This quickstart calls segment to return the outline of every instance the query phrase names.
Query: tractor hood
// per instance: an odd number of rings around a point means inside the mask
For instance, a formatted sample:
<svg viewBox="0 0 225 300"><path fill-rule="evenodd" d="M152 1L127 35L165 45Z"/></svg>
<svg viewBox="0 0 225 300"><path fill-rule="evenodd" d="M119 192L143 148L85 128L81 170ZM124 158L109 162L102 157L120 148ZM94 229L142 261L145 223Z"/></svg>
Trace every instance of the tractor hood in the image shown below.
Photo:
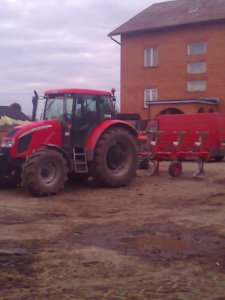
<svg viewBox="0 0 225 300"><path fill-rule="evenodd" d="M21 136L24 136L29 134L32 133L45 130L50 128L54 128L54 130L61 129L61 122L58 120L41 120L43 121L38 121L32 122L14 127L11 131L10 130L6 136L10 136L16 138L21 138Z"/></svg>
<svg viewBox="0 0 225 300"><path fill-rule="evenodd" d="M43 144L50 144L58 146L61 146L62 142L62 137L61 122L58 120L44 120L40 121L37 121L17 126L12 129L6 133L2 140L1 151L11 155L11 157L24 157L31 154L34 151L38 149L43 147Z"/></svg>

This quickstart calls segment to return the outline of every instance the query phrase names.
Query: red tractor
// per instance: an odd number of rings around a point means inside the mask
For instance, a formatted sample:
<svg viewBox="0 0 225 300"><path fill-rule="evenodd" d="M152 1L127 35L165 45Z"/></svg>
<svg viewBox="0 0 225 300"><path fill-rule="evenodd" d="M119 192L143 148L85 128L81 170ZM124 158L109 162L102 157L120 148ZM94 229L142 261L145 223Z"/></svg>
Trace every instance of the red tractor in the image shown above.
<svg viewBox="0 0 225 300"><path fill-rule="evenodd" d="M84 176L92 176L93 180L101 186L118 187L127 184L135 174L138 162L137 143L137 133L128 122L121 120L114 107L114 92L80 89L60 89L45 91L45 106L43 116L43 120L35 121L38 102L39 98L36 92L33 98L33 107L32 122L15 127L5 134L1 142L0 155L0 185L16 186L22 180L22 185L30 191L34 196L46 196L59 193L64 187L69 175Z"/></svg>

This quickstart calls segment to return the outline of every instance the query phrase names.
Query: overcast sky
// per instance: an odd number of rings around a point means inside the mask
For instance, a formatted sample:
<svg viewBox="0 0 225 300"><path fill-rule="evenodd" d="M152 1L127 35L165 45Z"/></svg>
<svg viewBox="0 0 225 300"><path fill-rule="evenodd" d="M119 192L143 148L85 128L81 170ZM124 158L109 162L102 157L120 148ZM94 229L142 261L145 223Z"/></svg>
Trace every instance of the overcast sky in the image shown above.
<svg viewBox="0 0 225 300"><path fill-rule="evenodd" d="M9 105L15 102L19 103L26 114L30 114L32 109L31 100L34 88L41 96L47 89L74 87L90 88L94 89L111 90L111 87L115 87L118 95L120 88L120 46L107 37L110 32L152 4L164 0L35 0L0 0L0 105Z"/></svg>

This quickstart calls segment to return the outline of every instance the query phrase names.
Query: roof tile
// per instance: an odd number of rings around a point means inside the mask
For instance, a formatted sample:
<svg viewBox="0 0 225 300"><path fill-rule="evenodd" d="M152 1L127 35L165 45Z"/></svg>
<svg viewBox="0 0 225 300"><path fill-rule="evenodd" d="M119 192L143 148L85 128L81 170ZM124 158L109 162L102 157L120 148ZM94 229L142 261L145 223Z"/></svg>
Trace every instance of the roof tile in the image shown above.
<svg viewBox="0 0 225 300"><path fill-rule="evenodd" d="M202 23L208 23L212 22L225 21L225 0L176 0L174 1L170 1L159 3L154 4L149 7L108 34L110 36L121 35L140 31L155 30L170 27L175 27L183 25L188 25Z"/></svg>

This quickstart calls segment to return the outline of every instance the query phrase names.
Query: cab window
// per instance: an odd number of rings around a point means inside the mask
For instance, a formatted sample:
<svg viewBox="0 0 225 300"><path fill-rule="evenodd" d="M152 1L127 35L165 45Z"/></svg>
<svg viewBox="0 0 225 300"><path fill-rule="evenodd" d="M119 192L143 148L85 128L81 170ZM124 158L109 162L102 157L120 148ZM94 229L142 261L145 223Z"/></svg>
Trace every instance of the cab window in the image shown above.
<svg viewBox="0 0 225 300"><path fill-rule="evenodd" d="M76 102L75 114L76 118L80 119L84 118L87 113L88 115L88 112L92 112L96 114L97 112L97 107L96 96L94 95L79 95Z"/></svg>
<svg viewBox="0 0 225 300"><path fill-rule="evenodd" d="M45 115L45 119L50 120L57 119L62 121L64 120L64 116L71 116L72 114L73 99L71 97L57 96L58 97L53 97L49 99L46 100Z"/></svg>

